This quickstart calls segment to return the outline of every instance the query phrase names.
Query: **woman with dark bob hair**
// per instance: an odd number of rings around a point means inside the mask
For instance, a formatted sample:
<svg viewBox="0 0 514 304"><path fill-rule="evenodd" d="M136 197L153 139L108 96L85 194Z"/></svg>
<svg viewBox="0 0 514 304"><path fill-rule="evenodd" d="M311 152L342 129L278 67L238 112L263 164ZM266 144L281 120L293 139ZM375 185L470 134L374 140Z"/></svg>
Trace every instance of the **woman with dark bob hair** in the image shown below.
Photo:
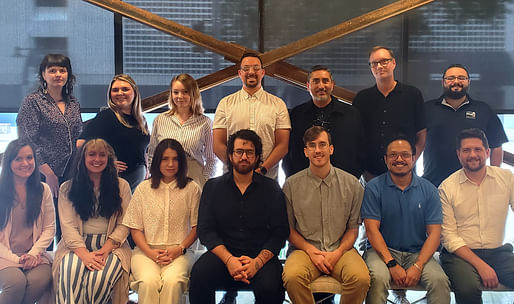
<svg viewBox="0 0 514 304"><path fill-rule="evenodd" d="M73 88L75 81L70 60L67 56L60 54L48 54L42 60L39 70L39 86L37 90L26 97L19 109L17 118L18 132L19 137L27 140L34 145L39 162L39 169L46 179L46 183L50 186L53 196L57 197L59 189L59 184L67 178L66 173L76 147L76 142L82 130L82 122L79 103L73 95Z"/></svg>
<svg viewBox="0 0 514 304"><path fill-rule="evenodd" d="M123 224L130 228L133 239L137 245L132 254L131 270L135 281L131 283L131 288L138 292L138 299L140 304L159 303L184 303L183 293L187 289L193 258L192 250L187 250L197 238L196 230L198 209L201 191L199 185L187 176L187 159L184 150L179 142L173 139L164 139L156 146L150 170L151 178L142 182L136 189L127 211Z"/></svg>
<svg viewBox="0 0 514 304"><path fill-rule="evenodd" d="M45 181L50 187L53 197L57 198L60 184L69 178L69 172L76 148L76 142L82 130L82 121L79 103L73 95L73 88L75 81L70 60L67 56L60 54L48 54L43 59L39 68L39 86L36 91L27 96L21 105L17 116L18 136L34 145L34 153L37 154L39 170L45 177ZM57 212L56 234L57 242L60 238L61 234Z"/></svg>
<svg viewBox="0 0 514 304"><path fill-rule="evenodd" d="M46 249L52 241L55 233L55 219L52 195L50 188L47 184L41 182L33 146L27 141L17 139L9 143L4 154L0 176L0 303L53 303L51 283L51 257L46 253Z"/></svg>
<svg viewBox="0 0 514 304"><path fill-rule="evenodd" d="M85 143L80 152L80 156L74 177L62 185L60 189L58 208L61 216L62 240L59 242L53 267L54 288L57 294L57 303L107 303L111 301L116 304L127 303L128 299L128 277L130 269L130 248L126 240L128 229L121 224L124 213L131 197L131 193L129 185L125 180L118 177L115 165L115 156L112 148L103 139L92 139Z"/></svg>

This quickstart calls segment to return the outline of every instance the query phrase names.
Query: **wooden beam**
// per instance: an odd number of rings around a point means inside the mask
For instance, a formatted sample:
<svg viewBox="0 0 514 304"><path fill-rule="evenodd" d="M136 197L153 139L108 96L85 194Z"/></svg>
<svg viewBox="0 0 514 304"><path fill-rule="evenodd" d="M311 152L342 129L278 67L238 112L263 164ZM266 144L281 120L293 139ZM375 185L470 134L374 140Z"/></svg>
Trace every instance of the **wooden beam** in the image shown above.
<svg viewBox="0 0 514 304"><path fill-rule="evenodd" d="M271 76L286 82L293 85L306 89L306 84L307 80L308 72L295 66L283 61L279 61L267 67L266 68L266 75ZM346 89L336 85L334 88L332 95L333 95L337 98L345 101L351 103L355 96L355 92Z"/></svg>
<svg viewBox="0 0 514 304"><path fill-rule="evenodd" d="M355 18L349 20L294 42L288 44L282 47L264 53L261 58L265 66L269 65L275 62L289 58L300 53L337 39L356 31L367 27L405 12L432 2L436 0L401 0L393 3Z"/></svg>
<svg viewBox="0 0 514 304"><path fill-rule="evenodd" d="M238 65L233 65L203 77L197 79L197 82L201 91L203 91L231 80L238 76ZM142 105L143 111L148 112L167 105L168 101L169 91L165 91L146 98L142 99Z"/></svg>
<svg viewBox="0 0 514 304"><path fill-rule="evenodd" d="M84 1L136 21L163 32L174 36L180 39L191 43L221 55L227 60L234 62L238 62L240 58L246 50L245 47L232 43L228 43L217 39L211 36L182 25L127 3L119 0L82 0Z"/></svg>

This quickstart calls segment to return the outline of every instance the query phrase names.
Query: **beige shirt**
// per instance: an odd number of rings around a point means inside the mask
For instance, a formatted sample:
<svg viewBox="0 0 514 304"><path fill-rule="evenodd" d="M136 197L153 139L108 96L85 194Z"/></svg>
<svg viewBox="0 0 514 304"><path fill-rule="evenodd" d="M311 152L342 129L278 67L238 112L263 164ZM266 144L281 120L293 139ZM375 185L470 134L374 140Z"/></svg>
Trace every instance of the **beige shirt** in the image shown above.
<svg viewBox="0 0 514 304"><path fill-rule="evenodd" d="M442 238L444 247L451 253L462 247L467 246L472 249L488 249L500 247L504 239L506 219L509 205L514 211L514 175L508 170L492 166L487 166L487 173L481 184L477 185L468 179L463 170L459 170L443 181L439 188L443 213Z"/></svg>
<svg viewBox="0 0 514 304"><path fill-rule="evenodd" d="M159 246L163 245L168 246L179 245L187 236L193 227L197 225L198 207L201 193L200 188L194 181L189 182L184 189L178 189L176 181L166 184L161 182L157 189L151 189L151 180L145 180L136 188L122 224L133 229L137 229L143 231L148 244L152 246Z"/></svg>
<svg viewBox="0 0 514 304"><path fill-rule="evenodd" d="M275 143L275 130L280 129L290 129L291 127L287 106L282 99L267 92L261 88L255 94L251 96L243 89L223 98L218 105L216 111L213 125L213 129L227 129L227 137L241 129L249 129L254 131L260 136L263 146L263 160L267 159L274 147ZM278 168L278 163L273 168L269 168L267 176L273 178L277 178Z"/></svg>
<svg viewBox="0 0 514 304"><path fill-rule="evenodd" d="M334 251L339 247L342 237L347 229L357 228L361 222L360 213L364 189L354 176L340 169L332 167L329 174L325 179L321 179L313 174L309 167L288 178L285 182L283 188L285 195L289 224L308 242L321 251Z"/></svg>

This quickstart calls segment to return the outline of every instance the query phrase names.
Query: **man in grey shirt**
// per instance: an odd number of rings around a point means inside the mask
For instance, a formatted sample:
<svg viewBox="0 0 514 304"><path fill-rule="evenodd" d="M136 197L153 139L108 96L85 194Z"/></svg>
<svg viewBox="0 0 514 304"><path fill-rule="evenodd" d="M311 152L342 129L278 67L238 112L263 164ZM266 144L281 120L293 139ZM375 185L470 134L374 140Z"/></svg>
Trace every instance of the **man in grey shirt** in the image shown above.
<svg viewBox="0 0 514 304"><path fill-rule="evenodd" d="M290 253L286 261L283 274L284 285L291 300L295 303L314 303L314 299L310 289L311 282L322 275L329 275L340 281L345 290L341 296L341 302L361 304L364 300L370 284L369 272L362 258L353 246L358 234L358 228L361 221L360 216L360 210L363 194L362 186L354 176L331 165L330 158L334 151L329 133L323 127L313 126L304 133L304 152L309 161L309 167L297 173L286 180L283 188L286 198L288 218L290 227Z"/></svg>

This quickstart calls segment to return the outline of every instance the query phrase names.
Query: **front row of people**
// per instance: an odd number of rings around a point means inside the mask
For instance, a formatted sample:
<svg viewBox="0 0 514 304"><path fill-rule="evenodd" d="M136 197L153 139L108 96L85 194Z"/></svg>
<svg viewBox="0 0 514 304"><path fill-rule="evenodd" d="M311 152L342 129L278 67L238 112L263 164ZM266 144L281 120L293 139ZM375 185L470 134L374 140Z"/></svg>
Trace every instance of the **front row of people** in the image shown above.
<svg viewBox="0 0 514 304"><path fill-rule="evenodd" d="M249 289L255 293L256 303L283 303L285 289L294 303L314 303L310 283L323 274L332 276L343 284L342 303L385 303L391 282L404 287L420 284L427 288L428 303L450 303L450 281L458 303L481 303L480 287L495 288L499 282L514 289L514 257L511 244L502 245L508 208L514 209L514 176L510 171L484 165L490 151L484 133L477 129L464 130L457 140L457 153L463 167L441 184L439 191L427 181L413 174L415 147L406 139L398 136L388 144L384 159L389 171L370 181L364 191L355 177L331 165L330 157L334 152L329 133L321 127L311 127L304 135L304 154L309 160L309 167L287 179L282 191L275 181L254 172L261 160L262 142L252 130L241 130L230 136L227 145L228 173L207 182L202 193L199 186L187 176L187 161L183 147L174 139L165 139L157 145L150 170L152 176L137 188L132 199L129 184L117 176L114 151L105 141L98 139L89 140L84 146L73 178L61 186L58 206L63 236L58 245L53 266L46 250L55 232L55 215L49 187L40 181L34 147L22 140L14 140L6 148L0 179L0 303L85 303L127 303L129 286L139 292L139 303L182 303L184 291L188 289L191 304L214 303L215 290ZM363 260L354 247L362 217L369 241ZM188 249L198 236L208 250L193 266L193 253ZM290 246L284 270L277 256L289 237ZM441 256L442 269L433 256L439 245L441 234L444 247ZM132 254L126 240L129 230L137 246Z"/></svg>

